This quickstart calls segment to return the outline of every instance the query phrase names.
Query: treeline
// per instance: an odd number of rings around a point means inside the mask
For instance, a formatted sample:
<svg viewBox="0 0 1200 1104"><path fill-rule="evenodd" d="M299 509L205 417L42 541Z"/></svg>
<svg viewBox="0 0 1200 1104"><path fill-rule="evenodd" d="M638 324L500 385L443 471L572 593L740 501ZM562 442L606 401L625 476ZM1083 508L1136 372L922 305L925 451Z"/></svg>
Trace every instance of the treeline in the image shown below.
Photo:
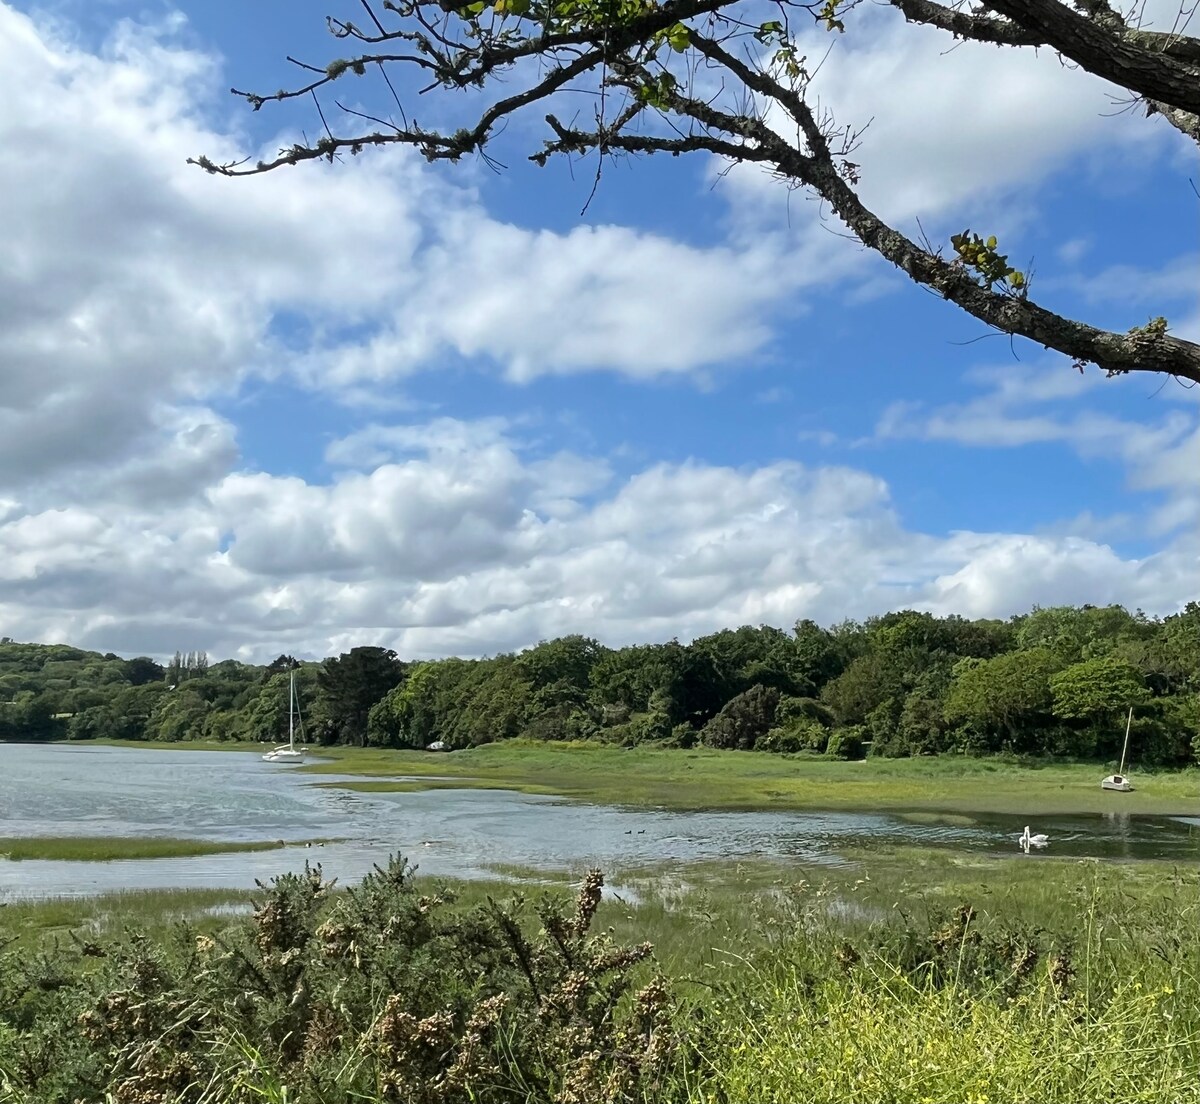
<svg viewBox="0 0 1200 1104"><path fill-rule="evenodd" d="M610 649L583 635L555 639L521 652L477 660L449 659L408 664L386 649L363 647L313 665L281 656L266 668L229 661L210 664L203 653L179 653L167 669L144 657L128 660L61 646L0 643L0 713L0 738L29 739L277 740L287 729L287 672L296 669L308 741L422 749L437 741L455 749L513 737L728 748L836 756L1011 753L1101 759L1118 756L1128 708L1134 709L1130 759L1141 764L1183 765L1200 759L1200 603L1190 603L1182 613L1158 620L1116 606L1041 608L1006 621L969 620L908 610L826 628L804 619L789 632L765 625L726 630L693 640Z"/></svg>

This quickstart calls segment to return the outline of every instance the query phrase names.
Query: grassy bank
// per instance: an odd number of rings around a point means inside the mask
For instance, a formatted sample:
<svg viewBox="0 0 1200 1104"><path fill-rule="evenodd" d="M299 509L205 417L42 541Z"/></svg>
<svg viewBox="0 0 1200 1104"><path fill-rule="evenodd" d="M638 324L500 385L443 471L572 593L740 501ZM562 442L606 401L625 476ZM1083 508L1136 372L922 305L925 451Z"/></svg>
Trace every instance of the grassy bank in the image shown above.
<svg viewBox="0 0 1200 1104"><path fill-rule="evenodd" d="M105 861L124 859L149 859L189 857L224 853L253 852L271 850L286 846L283 841L224 842L162 837L126 837L44 836L40 837L0 837L0 858L12 861L32 860Z"/></svg>
<svg viewBox="0 0 1200 1104"><path fill-rule="evenodd" d="M721 809L873 809L1056 814L1117 811L1190 815L1200 812L1200 770L1135 775L1136 791L1124 795L1100 790L1099 781L1108 771L1104 764L1042 764L959 757L876 759L854 762L709 750L624 749L594 744L542 744L507 742L446 754L351 748L321 749L328 760L297 768L317 778L326 773L361 776L361 780L343 784L357 789L382 791L453 786L503 788L535 793L553 793L593 801L678 808ZM385 777L399 775L416 779L396 782Z"/></svg>
<svg viewBox="0 0 1200 1104"><path fill-rule="evenodd" d="M73 935L83 938L115 938L128 929L137 929L161 938L173 925L186 922L203 931L229 927L232 912L249 907L250 893L235 890L194 889L190 890L137 890L97 896L32 900L17 899L0 902L0 946L11 939L8 951L26 956L34 952L48 953L58 945L71 945Z"/></svg>

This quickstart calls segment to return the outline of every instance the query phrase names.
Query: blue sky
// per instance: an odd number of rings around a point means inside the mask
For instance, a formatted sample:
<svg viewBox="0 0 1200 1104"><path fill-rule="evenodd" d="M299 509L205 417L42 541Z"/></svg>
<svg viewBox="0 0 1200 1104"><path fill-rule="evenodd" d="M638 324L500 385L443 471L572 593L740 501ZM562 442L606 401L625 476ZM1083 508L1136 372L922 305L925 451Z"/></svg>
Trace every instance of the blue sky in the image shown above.
<svg viewBox="0 0 1200 1104"><path fill-rule="evenodd" d="M491 653L572 631L616 643L690 636L740 622L836 621L904 606L1003 617L1040 603L1117 602L1165 615L1196 596L1200 568L1200 434L1195 393L1152 377L1107 381L1031 344L996 336L841 237L815 203L756 173L697 156L610 164L585 214L594 162L531 167L524 157L541 143L540 111L511 125L495 149L508 168L497 175L480 162L434 167L395 149L245 180L214 179L183 163L188 155L270 152L315 120L307 106L251 113L227 87L271 90L292 77L285 53L323 63L341 52L324 31L325 6L306 2L0 3L0 137L9 151L0 179L13 230L0 275L0 632L21 639L60 640L127 653L206 649L214 656L326 655L360 643L386 644L406 656ZM947 44L882 10L864 10L835 41L816 90L847 121L873 120L860 149L866 200L908 234L996 233L1018 268L1033 260L1035 298L1064 313L1119 330L1164 313L1181 336L1200 338L1195 150L1162 123L1114 110L1109 89L1047 56ZM337 92L379 109L378 82L348 80ZM455 103L420 100L418 118L458 125Z"/></svg>

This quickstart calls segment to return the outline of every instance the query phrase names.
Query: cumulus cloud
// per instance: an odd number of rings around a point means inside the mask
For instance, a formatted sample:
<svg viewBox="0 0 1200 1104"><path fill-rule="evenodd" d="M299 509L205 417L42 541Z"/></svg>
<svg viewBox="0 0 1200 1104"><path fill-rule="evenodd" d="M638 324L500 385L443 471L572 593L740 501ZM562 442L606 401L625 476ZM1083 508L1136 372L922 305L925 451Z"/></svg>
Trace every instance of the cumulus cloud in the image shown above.
<svg viewBox="0 0 1200 1104"><path fill-rule="evenodd" d="M0 193L7 197L5 263L0 269L0 480L9 486L115 461L154 448L170 405L195 406L234 392L248 376L298 375L307 386L333 391L398 379L456 356L498 366L513 379L597 369L639 376L686 373L761 350L771 335L765 316L794 285L774 271L780 258L769 249L696 248L617 226L581 227L564 235L526 229L489 218L472 192L447 181L401 150L364 159L356 165L232 181L212 178L184 162L197 152L231 158L249 139L217 130L204 114L219 80L218 61L174 41L172 22L149 29L122 22L100 53L91 53L0 3L0 141L10 153L0 166Z"/></svg>
<svg viewBox="0 0 1200 1104"><path fill-rule="evenodd" d="M690 636L743 622L787 625L800 616L828 622L905 605L976 616L1005 616L1039 602L1126 600L1163 613L1177 607L1197 551L1178 542L1161 554L1136 561L1079 535L956 533L942 538L905 529L883 480L857 468L779 462L741 469L703 463L657 464L619 480L589 456L530 456L490 425L439 422L375 433L404 443L404 453L367 471L346 470L326 486L262 473L228 474L200 501L164 511L111 514L81 506L10 515L0 523L0 609L9 635L66 639L99 647L169 651L185 646L261 660L284 649L317 657L367 642L390 645L406 656L480 654L520 647L560 633L585 632L612 644Z"/></svg>

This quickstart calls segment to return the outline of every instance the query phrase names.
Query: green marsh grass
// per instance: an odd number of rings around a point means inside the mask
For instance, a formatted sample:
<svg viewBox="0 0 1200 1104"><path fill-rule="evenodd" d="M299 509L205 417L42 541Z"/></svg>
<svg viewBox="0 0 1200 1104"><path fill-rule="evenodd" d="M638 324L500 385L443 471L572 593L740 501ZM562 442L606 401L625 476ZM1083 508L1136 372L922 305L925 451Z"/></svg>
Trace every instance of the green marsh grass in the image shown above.
<svg viewBox="0 0 1200 1104"><path fill-rule="evenodd" d="M804 975L784 969L749 976L744 1002L725 1011L717 1043L686 1099L697 1104L733 1101L761 1104L803 1100L811 1104L943 1104L1075 1104L1104 1101L1186 1104L1200 1100L1200 1045L1192 1025L1176 1023L1171 988L1149 989L1116 977L1109 999L1097 1008L1066 999L1048 979L1031 993L1015 998L917 982L882 963L863 968L868 977L824 981L813 989Z"/></svg>
<svg viewBox="0 0 1200 1104"><path fill-rule="evenodd" d="M134 890L91 897L0 900L0 945L11 939L18 950L34 950L71 937L71 933L89 937L112 936L130 928L159 934L172 926L185 921L207 931L229 925L233 912L248 907L252 895L246 891L213 889Z"/></svg>
<svg viewBox="0 0 1200 1104"><path fill-rule="evenodd" d="M954 854L925 852L922 866L913 867L911 851L837 871L808 871L809 879L770 878L769 867L741 871L758 889L759 906L742 912L752 922L739 928L722 883L713 878L684 909L719 920L692 929L694 940L724 934L725 948L714 945L706 972L683 971L679 991L690 996L704 1038L699 1065L680 1077L676 1098L692 1104L788 1104L799 1099L814 1104L1026 1104L1112 1100L1192 1104L1200 1095L1200 871L1163 864L1074 862L964 864Z"/></svg>
<svg viewBox="0 0 1200 1104"><path fill-rule="evenodd" d="M0 857L10 861L41 860L85 861L90 862L126 859L148 859L190 857L224 853L266 851L286 846L282 841L224 842L162 837L133 837L43 836L39 837L0 837Z"/></svg>
<svg viewBox="0 0 1200 1104"><path fill-rule="evenodd" d="M810 757L696 749L620 748L592 743L542 743L508 741L450 753L410 752L369 748L321 748L322 760L295 769L316 779L327 774L360 776L362 780L336 784L372 791L461 786L509 789L618 804L697 809L860 809L962 813L1039 813L1045 815L1112 811L1193 815L1200 811L1200 770L1135 773L1136 791L1124 795L1101 790L1098 782L1109 770L1105 764L1051 763L957 756L847 762Z"/></svg>

